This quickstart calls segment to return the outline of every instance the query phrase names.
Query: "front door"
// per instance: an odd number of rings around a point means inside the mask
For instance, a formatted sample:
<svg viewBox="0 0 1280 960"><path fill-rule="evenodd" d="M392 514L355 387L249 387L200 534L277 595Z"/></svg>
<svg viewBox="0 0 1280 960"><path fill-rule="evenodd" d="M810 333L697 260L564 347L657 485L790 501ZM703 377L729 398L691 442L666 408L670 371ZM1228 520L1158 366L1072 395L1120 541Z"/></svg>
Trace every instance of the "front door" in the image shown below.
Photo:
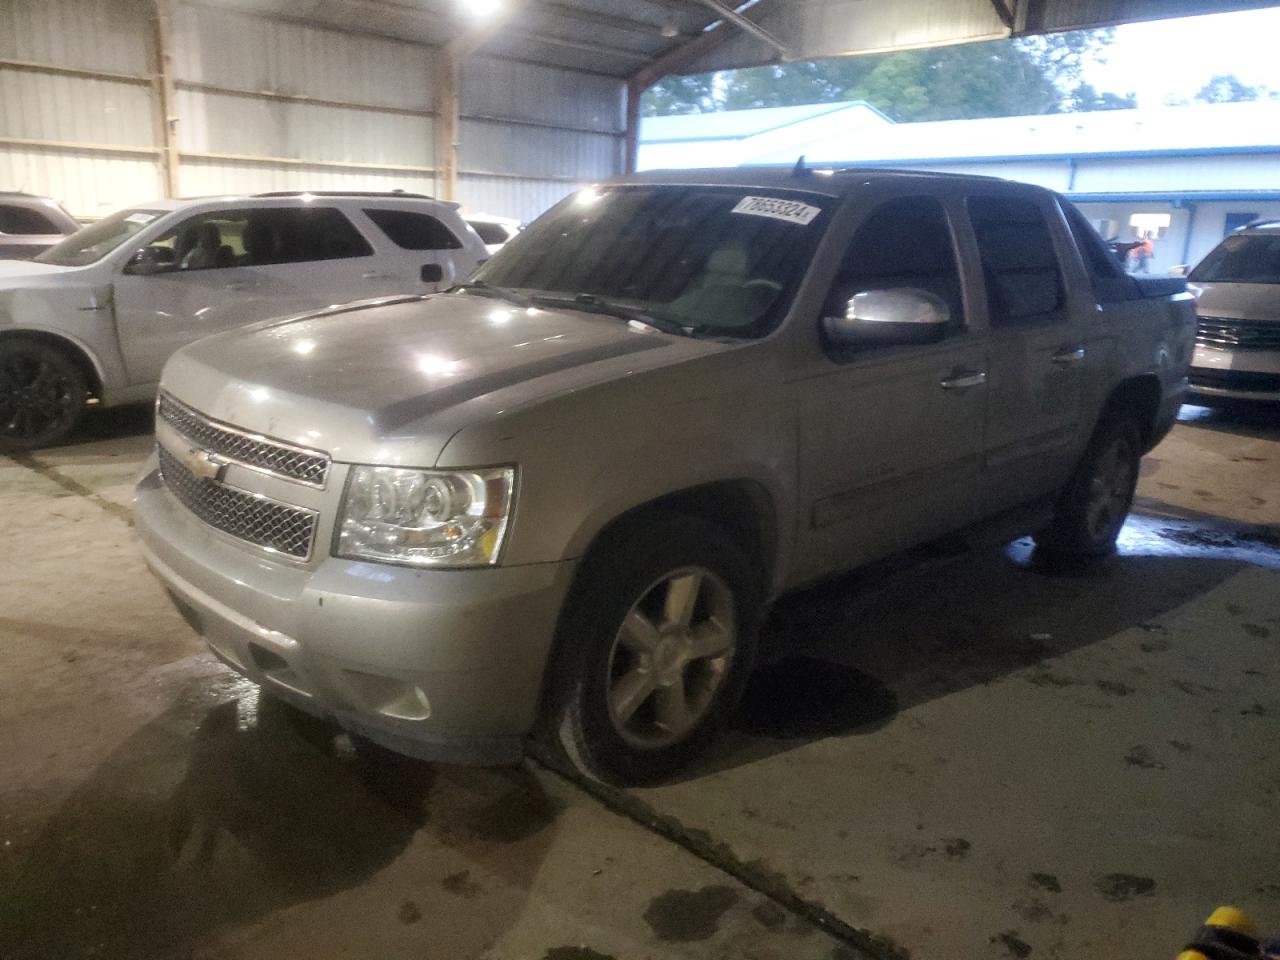
<svg viewBox="0 0 1280 960"><path fill-rule="evenodd" d="M800 393L802 514L798 533L800 580L815 578L904 549L970 523L980 510L978 493L986 396L986 332L969 324L951 226L942 202L934 196L906 196L884 202L856 228L824 310L838 312L853 294L873 290L912 288L932 293L947 303L952 319L944 339L928 344L866 348L844 356L831 352L812 375L797 384Z"/></svg>
<svg viewBox="0 0 1280 960"><path fill-rule="evenodd" d="M1065 253L1071 250L1057 210L1046 197L1010 197L1007 192L996 195L972 195L966 200L973 242L982 271L990 336L989 342L986 440L983 465L984 500L990 514L1025 503L1058 489L1078 454L1078 433L1084 389L1086 299L1069 293L1064 271ZM1083 290L1083 282L1071 286Z"/></svg>
<svg viewBox="0 0 1280 960"><path fill-rule="evenodd" d="M128 265L115 281L114 301L119 337L131 384L157 382L164 363L175 350L199 338L261 320L288 315L372 295L362 286L361 273L370 270L374 250L342 212L332 207L266 207L195 214L149 244L152 272L140 273Z"/></svg>

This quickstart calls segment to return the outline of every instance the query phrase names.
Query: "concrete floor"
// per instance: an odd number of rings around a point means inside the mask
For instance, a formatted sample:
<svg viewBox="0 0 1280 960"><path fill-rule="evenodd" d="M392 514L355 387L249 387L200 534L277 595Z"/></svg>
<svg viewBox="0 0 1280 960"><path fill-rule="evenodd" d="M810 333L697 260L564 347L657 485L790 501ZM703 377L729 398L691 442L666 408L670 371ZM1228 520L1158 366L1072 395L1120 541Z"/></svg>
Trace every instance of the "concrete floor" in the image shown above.
<svg viewBox="0 0 1280 960"><path fill-rule="evenodd" d="M592 789L534 763L499 771L433 767L367 748L276 705L212 661L148 575L133 544L126 505L133 476L150 443L146 409L100 414L75 444L18 460L0 458L0 958L508 958L590 960L681 957L768 958L1170 957L1212 905L1234 901L1280 929L1280 753L1280 413L1186 408L1181 425L1145 462L1138 508L1115 559L1093 570L1041 570L1024 541L997 549L946 545L783 601L766 632L771 656L758 670L734 729L702 766L675 784L634 792Z"/></svg>

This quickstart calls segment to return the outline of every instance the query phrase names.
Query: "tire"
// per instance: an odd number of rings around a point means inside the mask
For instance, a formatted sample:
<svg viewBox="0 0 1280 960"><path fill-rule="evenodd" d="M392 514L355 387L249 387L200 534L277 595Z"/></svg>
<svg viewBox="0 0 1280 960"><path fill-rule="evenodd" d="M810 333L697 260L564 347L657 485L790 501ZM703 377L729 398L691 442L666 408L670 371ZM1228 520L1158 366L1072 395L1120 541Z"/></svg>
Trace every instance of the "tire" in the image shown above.
<svg viewBox="0 0 1280 960"><path fill-rule="evenodd" d="M663 513L626 527L583 562L591 564L570 600L562 621L551 681L554 691L546 730L576 767L591 777L620 785L665 780L689 764L721 730L740 698L754 660L763 594L760 574L742 549L721 527L696 517Z"/></svg>
<svg viewBox="0 0 1280 960"><path fill-rule="evenodd" d="M1131 507L1136 487L1143 446L1140 425L1133 416L1125 414L1105 415L1096 428L1086 451L1060 499L1051 525L1035 536L1037 547L1053 558L1088 560L1107 556L1114 552L1117 537Z"/></svg>
<svg viewBox="0 0 1280 960"><path fill-rule="evenodd" d="M65 351L38 340L15 337L0 340L0 453L17 453L55 444L67 436L80 420L89 393L82 369Z"/></svg>

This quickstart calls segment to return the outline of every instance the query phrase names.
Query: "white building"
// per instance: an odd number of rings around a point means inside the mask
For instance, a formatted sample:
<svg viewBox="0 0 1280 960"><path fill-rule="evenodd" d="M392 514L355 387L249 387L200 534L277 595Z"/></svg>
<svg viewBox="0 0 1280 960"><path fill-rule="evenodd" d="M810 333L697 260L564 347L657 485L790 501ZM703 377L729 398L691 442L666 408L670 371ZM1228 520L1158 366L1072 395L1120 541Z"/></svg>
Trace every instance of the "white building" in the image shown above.
<svg viewBox="0 0 1280 960"><path fill-rule="evenodd" d="M1105 236L1128 239L1148 231L1156 237L1152 272L1200 259L1230 230L1259 217L1280 217L1280 102L1253 102L1037 116L896 124L866 103L846 102L644 119L641 130L639 169L748 165L791 165L801 154L813 166L890 166L997 176L1039 184L1058 191L1076 201Z"/></svg>

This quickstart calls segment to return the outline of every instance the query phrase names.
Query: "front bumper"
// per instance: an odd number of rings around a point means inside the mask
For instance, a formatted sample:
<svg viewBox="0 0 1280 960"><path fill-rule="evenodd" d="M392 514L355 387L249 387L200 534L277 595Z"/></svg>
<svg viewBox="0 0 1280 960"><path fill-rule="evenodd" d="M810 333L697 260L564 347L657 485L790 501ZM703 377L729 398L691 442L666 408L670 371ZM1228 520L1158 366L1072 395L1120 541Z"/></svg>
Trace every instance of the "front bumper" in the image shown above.
<svg viewBox="0 0 1280 960"><path fill-rule="evenodd" d="M399 752L432 760L466 763L502 763L519 759L524 738L534 724L558 616L573 574L573 562L461 570L423 570L323 556L307 564L278 560L206 527L165 489L151 459L135 491L135 516L144 556L186 617L222 661L287 701Z"/></svg>
<svg viewBox="0 0 1280 960"><path fill-rule="evenodd" d="M1212 347L1205 344L1197 344L1191 368L1191 388L1194 395L1204 398L1215 398L1280 402L1280 351L1241 348L1237 349Z"/></svg>

